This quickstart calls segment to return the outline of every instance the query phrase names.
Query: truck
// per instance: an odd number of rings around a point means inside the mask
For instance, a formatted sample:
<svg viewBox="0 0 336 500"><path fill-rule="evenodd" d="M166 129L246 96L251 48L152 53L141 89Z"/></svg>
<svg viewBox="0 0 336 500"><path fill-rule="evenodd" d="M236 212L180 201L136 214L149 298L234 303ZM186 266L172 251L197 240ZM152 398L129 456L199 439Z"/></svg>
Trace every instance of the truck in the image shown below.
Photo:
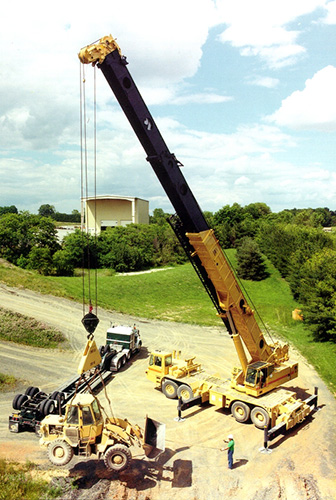
<svg viewBox="0 0 336 500"><path fill-rule="evenodd" d="M105 345L100 347L99 349L102 359L102 364L112 372L117 371L128 362L133 355L140 352L142 344L139 330L134 324L132 327L127 325L116 325L111 323L109 328L107 329Z"/></svg>
<svg viewBox="0 0 336 500"><path fill-rule="evenodd" d="M297 400L295 392L280 388L285 383L298 377L298 364L289 361L289 345L276 342L268 343L255 317L254 311L245 297L213 230L209 225L192 192L181 170L182 164L168 148L127 67L128 63L115 39L109 35L81 49L78 55L82 63L96 65L102 72L146 153L147 158L176 212L169 220L170 224L188 257L233 341L241 366L233 368L231 380L225 381L219 377L204 373L200 367L191 368L194 362L191 358L174 363L172 353L152 353L146 376L167 393L174 394L178 392L187 400L186 405L190 404L190 399L205 400L221 408L229 408L238 421L243 422L252 417L259 427L270 425L290 428L309 414L317 401L317 395L309 397L307 401Z"/></svg>
<svg viewBox="0 0 336 500"><path fill-rule="evenodd" d="M52 414L45 417L41 423L41 432L40 445L46 448L49 460L56 466L63 466L69 463L74 456L86 458L96 455L98 459L103 459L105 466L112 471L121 472L129 466L132 459L131 447L137 445L143 448L145 455L150 458L156 458L165 448L165 425L146 417L144 431L137 425L132 425L128 420L115 417L104 417L102 408L97 398L91 394L77 394L66 406L65 416L61 416Z"/></svg>
<svg viewBox="0 0 336 500"><path fill-rule="evenodd" d="M86 357L93 344L92 339L87 342L80 364L79 373L50 393L42 392L38 387L28 386L24 393L16 394L12 402L13 411L9 417L9 431L15 433L28 430L34 430L39 435L40 423L46 415L55 413L64 414L67 402L77 393L87 392L89 385L95 392L106 382L110 379L112 372L116 372L130 360L132 356L140 351L142 344L139 330L136 326L116 325L111 324L106 333L106 344L99 347L99 354L95 350L95 359L88 364Z"/></svg>

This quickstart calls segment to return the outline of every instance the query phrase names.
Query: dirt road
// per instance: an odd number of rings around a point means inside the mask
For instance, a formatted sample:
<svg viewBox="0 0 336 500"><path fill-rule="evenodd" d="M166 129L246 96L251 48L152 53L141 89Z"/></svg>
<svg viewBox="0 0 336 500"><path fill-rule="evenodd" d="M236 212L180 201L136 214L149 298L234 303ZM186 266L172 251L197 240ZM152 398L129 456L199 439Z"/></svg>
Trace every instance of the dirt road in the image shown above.
<svg viewBox="0 0 336 500"><path fill-rule="evenodd" d="M11 434L7 429L13 393L0 394L0 456L20 460L28 459L45 465L52 474L69 475L77 478L79 490L63 497L80 499L171 500L175 495L180 500L221 500L225 498L241 500L335 500L336 442L335 430L336 402L316 373L297 353L293 352L291 358L300 362L300 377L287 385L291 388L300 387L299 397L312 392L315 385L319 388L319 409L304 423L271 444L270 453L262 453L263 433L249 424L238 424L228 413L213 408L192 408L184 414L184 422L174 420L177 415L176 402L168 400L147 381L144 375L149 351L155 348L180 349L185 354L195 354L207 370L229 377L232 364L237 363L232 341L223 329L201 327L142 320L106 311L98 311L100 322L95 337L98 345L103 344L106 329L111 321L124 324L136 323L140 330L145 350L112 379L107 388L114 415L127 418L132 422L142 425L146 414L166 424L166 452L155 462L144 460L140 449L133 450L134 460L130 469L118 477L106 471L102 463L91 460L71 462L66 470L60 470L47 466L44 453L39 447L37 438L33 433ZM67 336L71 345L71 351L52 351L27 348L7 343L0 343L0 371L23 379L22 387L33 385L49 392L74 375L87 336L81 324L82 306L69 301L22 290L11 289L1 284L0 299L3 307L35 318L58 328ZM236 443L234 470L228 470L226 453L219 451L229 432L234 435ZM103 406L108 407L106 400L102 394Z"/></svg>

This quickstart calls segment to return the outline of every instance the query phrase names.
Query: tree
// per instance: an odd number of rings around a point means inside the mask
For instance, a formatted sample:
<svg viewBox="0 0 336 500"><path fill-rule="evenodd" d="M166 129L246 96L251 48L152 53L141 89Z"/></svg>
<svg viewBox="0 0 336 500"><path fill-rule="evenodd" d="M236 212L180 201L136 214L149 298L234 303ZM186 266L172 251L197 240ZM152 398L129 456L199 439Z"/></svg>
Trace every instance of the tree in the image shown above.
<svg viewBox="0 0 336 500"><path fill-rule="evenodd" d="M157 208L153 210L153 214L154 215L150 216L150 224L153 224L164 225L168 223L167 220L168 219L170 214L164 212L163 209L159 208Z"/></svg>
<svg viewBox="0 0 336 500"><path fill-rule="evenodd" d="M97 248L96 241L94 237L88 234L82 232L78 228L75 232L68 235L64 237L63 242L62 248L67 254L67 256L70 260L74 268L88 268L88 267L92 268L99 267L98 260L97 252Z"/></svg>
<svg viewBox="0 0 336 500"><path fill-rule="evenodd" d="M326 248L319 252L314 254L303 266L302 280L299 291L299 295L300 299L304 305L303 310L304 321L308 324L313 332L315 340L325 341L330 340L336 342L336 250Z"/></svg>
<svg viewBox="0 0 336 500"><path fill-rule="evenodd" d="M252 238L248 237L242 240L237 250L237 263L238 261L237 271L238 277L249 280L258 281L265 279L269 274L266 268L265 259L261 252L257 243L252 239Z"/></svg>
<svg viewBox="0 0 336 500"><path fill-rule="evenodd" d="M152 228L150 225L131 224L126 227L120 226L109 228L100 235L99 240L99 246L100 262L103 267L112 268L119 272L124 272L141 270L150 267L153 263L154 248L153 244L154 236Z"/></svg>
<svg viewBox="0 0 336 500"><path fill-rule="evenodd" d="M10 205L12 206L6 206L0 207L0 216L1 216L7 213L13 213L17 214L18 212L18 211L15 205Z"/></svg>
<svg viewBox="0 0 336 500"><path fill-rule="evenodd" d="M53 205L48 204L44 204L39 207L38 212L39 215L45 217L53 217L55 214L56 213L55 208Z"/></svg>
<svg viewBox="0 0 336 500"><path fill-rule="evenodd" d="M30 254L33 248L48 249L51 255L60 248L57 238L56 230L53 221L50 219L30 214L28 212L18 214L8 213L0 217L0 255L11 263L25 267ZM31 265L35 265L38 252L33 257L34 264ZM42 251L39 255L42 255Z"/></svg>

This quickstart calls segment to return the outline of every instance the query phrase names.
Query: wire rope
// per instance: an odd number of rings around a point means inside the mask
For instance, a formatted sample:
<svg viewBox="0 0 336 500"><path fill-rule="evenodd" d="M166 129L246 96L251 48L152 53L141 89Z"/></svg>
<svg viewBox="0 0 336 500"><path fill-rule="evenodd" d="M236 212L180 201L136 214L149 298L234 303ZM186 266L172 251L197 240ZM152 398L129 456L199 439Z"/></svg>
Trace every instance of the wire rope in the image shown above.
<svg viewBox="0 0 336 500"><path fill-rule="evenodd" d="M88 299L91 313L92 307L91 267L92 261L91 248L88 221L88 209L85 210L85 223L84 220L84 200L87 208L89 194L88 149L87 116L86 93L86 81L84 65L80 62L80 127L81 171L81 209L82 213L81 236L81 241L83 250L82 255L82 285L83 307L83 313L85 313L85 263L87 266L87 275ZM94 209L94 249L95 257L97 256L97 231L96 227L97 213L96 203L97 193L97 184L96 180L97 164L97 116L96 85L96 68L94 68L93 103L93 114L94 118L93 122L93 169ZM95 300L95 309L97 314L98 295L97 262L95 258L95 272L94 278ZM86 263L85 260L85 247L86 249Z"/></svg>

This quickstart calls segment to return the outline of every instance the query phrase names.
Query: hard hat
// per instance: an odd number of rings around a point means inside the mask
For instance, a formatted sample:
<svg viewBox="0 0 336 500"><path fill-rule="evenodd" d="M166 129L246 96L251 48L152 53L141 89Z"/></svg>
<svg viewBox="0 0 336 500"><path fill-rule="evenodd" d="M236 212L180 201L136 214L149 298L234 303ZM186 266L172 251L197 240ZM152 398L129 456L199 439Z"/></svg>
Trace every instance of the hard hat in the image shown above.
<svg viewBox="0 0 336 500"><path fill-rule="evenodd" d="M233 435L231 433L228 437L228 439L233 439Z"/></svg>

